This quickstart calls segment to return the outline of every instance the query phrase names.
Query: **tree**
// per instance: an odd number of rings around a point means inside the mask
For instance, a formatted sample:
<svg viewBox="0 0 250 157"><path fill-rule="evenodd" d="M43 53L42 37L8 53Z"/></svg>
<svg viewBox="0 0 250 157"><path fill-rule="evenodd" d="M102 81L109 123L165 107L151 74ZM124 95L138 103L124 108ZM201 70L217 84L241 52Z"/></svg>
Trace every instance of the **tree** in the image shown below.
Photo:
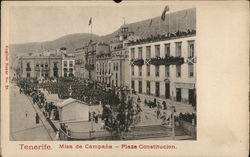
<svg viewBox="0 0 250 157"><path fill-rule="evenodd" d="M141 111L140 107L134 102L132 98L130 98L126 92L121 90L118 95L113 93L111 98L109 102L109 104L104 105L103 108L102 118L104 121L104 125L105 129L111 133L112 138L117 138L119 139L124 138L124 133L129 131L129 129L131 126L136 124L138 117L138 116Z"/></svg>

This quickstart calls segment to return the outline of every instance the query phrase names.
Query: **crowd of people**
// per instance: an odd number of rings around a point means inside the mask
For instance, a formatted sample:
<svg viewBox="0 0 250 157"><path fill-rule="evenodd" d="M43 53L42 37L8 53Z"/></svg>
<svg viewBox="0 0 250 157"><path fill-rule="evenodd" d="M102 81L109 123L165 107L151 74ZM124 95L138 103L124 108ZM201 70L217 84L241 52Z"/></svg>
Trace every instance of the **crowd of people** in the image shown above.
<svg viewBox="0 0 250 157"><path fill-rule="evenodd" d="M22 80L18 82L20 88L20 92L25 94L32 98L33 104L37 105L44 110L46 116L54 120L58 120L59 118L57 107L51 102L47 102L45 96L41 91L46 90L50 94L58 94L59 99L66 99L70 97L87 103L90 105L95 105L102 104L103 111L100 118L103 120L105 128L108 130L112 130L117 132L127 130L129 129L129 126L138 122L140 118L139 113L142 111L140 105L135 101L133 97L128 96L128 90L118 87L111 88L90 80L81 80L72 78L71 80L61 78L56 81L50 80L40 82L38 81ZM96 115L94 118L94 122L99 120L96 117L101 115Z"/></svg>
<svg viewBox="0 0 250 157"><path fill-rule="evenodd" d="M29 97L32 101L33 105L37 105L41 110L42 108L43 113L45 114L46 118L50 118L52 120L59 120L59 115L57 107L51 102L47 101L45 96L44 93L42 93L39 85L38 82L35 81L22 79L16 84L18 85L20 94L24 94ZM38 118L37 117L39 116L36 116L36 122Z"/></svg>

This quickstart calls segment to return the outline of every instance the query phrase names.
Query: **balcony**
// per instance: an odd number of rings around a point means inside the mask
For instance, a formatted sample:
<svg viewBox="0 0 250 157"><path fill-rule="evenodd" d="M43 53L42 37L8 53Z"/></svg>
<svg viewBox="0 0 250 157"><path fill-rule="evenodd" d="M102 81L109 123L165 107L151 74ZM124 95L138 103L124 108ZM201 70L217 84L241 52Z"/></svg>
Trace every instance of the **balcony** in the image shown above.
<svg viewBox="0 0 250 157"><path fill-rule="evenodd" d="M88 70L94 70L94 64L85 64L85 68Z"/></svg>
<svg viewBox="0 0 250 157"><path fill-rule="evenodd" d="M131 59L131 64L136 66L140 66L144 65L144 60L142 59Z"/></svg>
<svg viewBox="0 0 250 157"><path fill-rule="evenodd" d="M151 58L148 62L149 64L157 66L164 65L180 65L184 63L184 58L182 57L176 57L170 56L172 57L165 58L161 58L159 57L155 58Z"/></svg>

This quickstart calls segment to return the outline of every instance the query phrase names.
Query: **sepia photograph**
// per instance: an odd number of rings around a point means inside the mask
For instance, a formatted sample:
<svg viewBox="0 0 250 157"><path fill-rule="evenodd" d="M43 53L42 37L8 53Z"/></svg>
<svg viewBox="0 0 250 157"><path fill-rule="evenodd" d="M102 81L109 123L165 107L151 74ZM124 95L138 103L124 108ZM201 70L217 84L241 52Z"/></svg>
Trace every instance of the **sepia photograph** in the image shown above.
<svg viewBox="0 0 250 157"><path fill-rule="evenodd" d="M128 1L117 3L110 1L18 1L1 3L1 134L0 156L9 157L21 156L30 157L96 156L109 157L116 156L125 157L206 156L237 156L244 157L249 155L249 18L249 1L207 1L202 2L194 1Z"/></svg>
<svg viewBox="0 0 250 157"><path fill-rule="evenodd" d="M13 6L9 8L10 76L10 141L76 141L83 140L87 141L124 140L197 140L197 118L196 111L197 107L196 72L197 55L196 46L196 8L192 5L147 5L143 6L19 6Z"/></svg>

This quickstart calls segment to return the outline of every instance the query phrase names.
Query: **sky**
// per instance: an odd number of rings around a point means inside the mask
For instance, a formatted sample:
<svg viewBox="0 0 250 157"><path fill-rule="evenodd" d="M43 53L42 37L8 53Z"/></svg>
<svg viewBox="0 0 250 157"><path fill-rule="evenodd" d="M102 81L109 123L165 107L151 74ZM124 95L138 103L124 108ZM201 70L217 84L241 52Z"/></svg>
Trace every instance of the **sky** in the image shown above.
<svg viewBox="0 0 250 157"><path fill-rule="evenodd" d="M65 35L76 33L91 33L91 27L88 25L90 17L92 17L92 34L105 35L113 32L119 28L124 22L125 17L125 23L131 23L155 17L161 16L163 10L166 5L144 6L127 6L119 5L117 6L20 6L16 7L16 6L10 8L10 44L26 43L31 42L38 42L54 40L61 37ZM192 6L173 6L169 5L170 9L170 12L172 12L189 8L192 8Z"/></svg>

